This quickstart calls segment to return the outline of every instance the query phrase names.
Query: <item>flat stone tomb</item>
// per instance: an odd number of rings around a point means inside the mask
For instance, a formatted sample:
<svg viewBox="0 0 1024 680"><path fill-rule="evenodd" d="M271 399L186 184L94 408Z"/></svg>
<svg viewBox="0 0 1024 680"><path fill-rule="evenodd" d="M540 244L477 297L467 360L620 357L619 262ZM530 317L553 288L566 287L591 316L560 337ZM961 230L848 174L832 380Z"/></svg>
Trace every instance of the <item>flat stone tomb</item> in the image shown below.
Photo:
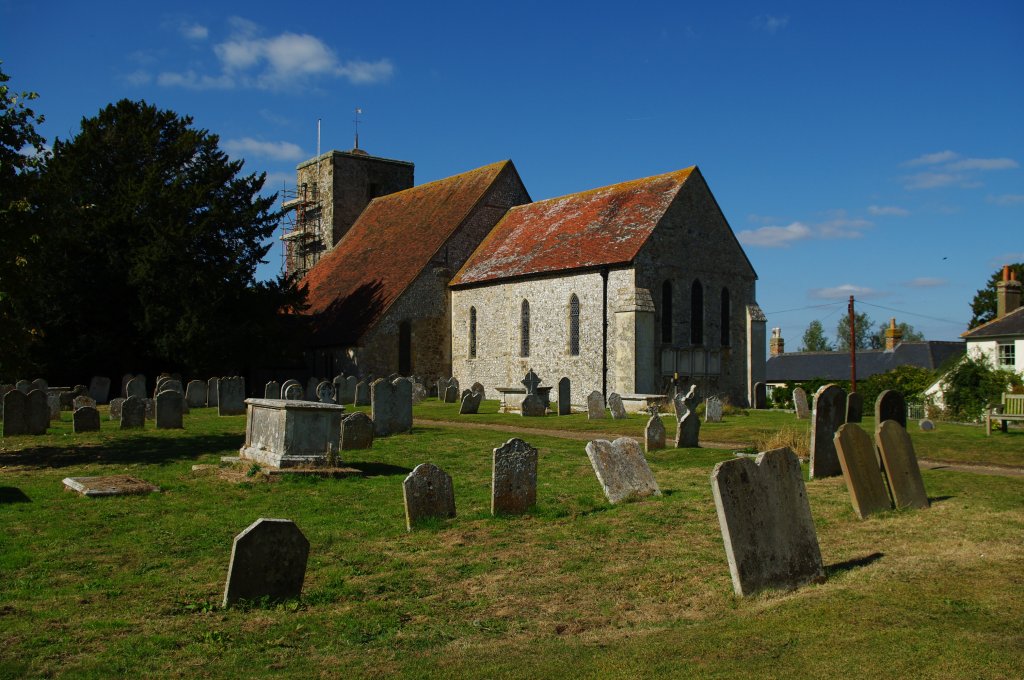
<svg viewBox="0 0 1024 680"><path fill-rule="evenodd" d="M645 451L648 452L660 449L664 449L666 444L666 430L660 417L657 413L653 413L649 419L645 428Z"/></svg>
<svg viewBox="0 0 1024 680"><path fill-rule="evenodd" d="M792 395L796 416L799 419L809 419L810 415L807 393L802 387L796 387L793 391L793 395Z"/></svg>
<svg viewBox="0 0 1024 680"><path fill-rule="evenodd" d="M282 468L326 465L328 447L339 452L341 421L345 409L344 405L324 404L302 400L281 400L247 399L246 440L239 453L240 458L276 468Z"/></svg>
<svg viewBox="0 0 1024 680"><path fill-rule="evenodd" d="M887 420L893 420L900 424L902 427L906 428L907 410L906 402L903 396L899 391L893 390L883 390L876 399L875 406L875 419L876 427L881 423Z"/></svg>
<svg viewBox="0 0 1024 680"><path fill-rule="evenodd" d="M87 497L133 495L145 494L159 492L160 488L137 478L125 475L114 475L111 476L77 477L64 479L63 483L66 488L77 492Z"/></svg>
<svg viewBox="0 0 1024 680"><path fill-rule="evenodd" d="M243 600L258 600L264 598L279 600L300 597L309 554L309 542L294 523L286 519L260 518L234 538L222 606L226 607Z"/></svg>
<svg viewBox="0 0 1024 680"><path fill-rule="evenodd" d="M492 515L505 514L523 514L536 504L537 488L537 467L538 451L520 438L511 438L503 446L493 449L492 464L492 490L491 509Z"/></svg>
<svg viewBox="0 0 1024 680"><path fill-rule="evenodd" d="M846 423L839 428L834 438L835 445L843 474L855 512L862 519L874 513L892 509L892 504L878 465L873 442L860 426L854 423Z"/></svg>
<svg viewBox="0 0 1024 680"><path fill-rule="evenodd" d="M612 417L612 419L627 419L627 414L621 397L618 393L614 392L609 395L608 402L608 407Z"/></svg>
<svg viewBox="0 0 1024 680"><path fill-rule="evenodd" d="M595 390L590 393L587 398L588 420L603 419L606 417L605 412L605 403L603 395L599 392Z"/></svg>
<svg viewBox="0 0 1024 680"><path fill-rule="evenodd" d="M712 470L711 481L714 499L735 593L740 596L748 596L766 588L795 588L805 584L824 580L824 571L818 542L799 462L795 454L788 447L760 453L756 459L738 458L720 463Z"/></svg>
<svg viewBox="0 0 1024 680"><path fill-rule="evenodd" d="M75 410L72 415L73 423L73 433L78 433L96 431L100 431L100 420L99 411L94 407L88 406L84 406Z"/></svg>
<svg viewBox="0 0 1024 680"><path fill-rule="evenodd" d="M845 421L846 413L846 395L843 389L833 384L827 384L819 388L815 395L811 430L810 453L810 470L809 474L811 478L838 476L842 474L834 441L834 434Z"/></svg>
<svg viewBox="0 0 1024 680"><path fill-rule="evenodd" d="M347 450L368 449L372 447L374 436L373 421L368 415L362 412L356 412L350 415L344 416L341 423L340 446L341 450Z"/></svg>
<svg viewBox="0 0 1024 680"><path fill-rule="evenodd" d="M610 442L606 440L594 440L587 443L586 451L598 479L609 502L614 504L625 500L642 498L653 495L660 496L661 492L657 484L638 443L633 438L623 437Z"/></svg>
<svg viewBox="0 0 1024 680"><path fill-rule="evenodd" d="M924 509L930 506L911 439L905 428L895 421L889 420L881 423L876 430L875 439L888 479L894 503L897 508L913 508Z"/></svg>
<svg viewBox="0 0 1024 680"><path fill-rule="evenodd" d="M433 517L450 518L456 516L454 490L451 477L440 468L430 463L424 463L416 466L403 482L403 493L407 530L411 532L415 524L424 519Z"/></svg>

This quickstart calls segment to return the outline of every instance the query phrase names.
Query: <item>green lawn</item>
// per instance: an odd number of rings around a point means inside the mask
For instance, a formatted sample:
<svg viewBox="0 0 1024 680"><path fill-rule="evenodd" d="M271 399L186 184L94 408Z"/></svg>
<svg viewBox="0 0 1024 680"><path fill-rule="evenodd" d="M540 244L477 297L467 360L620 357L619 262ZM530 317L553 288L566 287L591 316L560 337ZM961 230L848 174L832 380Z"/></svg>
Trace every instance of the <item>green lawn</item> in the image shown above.
<svg viewBox="0 0 1024 680"><path fill-rule="evenodd" d="M511 434L443 427L417 427L414 433L377 441L372 451L352 452L345 462L368 473L358 478L235 482L190 468L238 452L245 417L218 418L210 408L186 416L187 430L122 433L106 420L100 434L71 435L69 413L46 437L0 439L0 673L1 677L332 677L396 675L410 677L833 677L1016 678L1024 664L1024 585L1019 572L1024 559L1024 479L944 471L923 472L932 508L856 519L840 478L809 482L808 493L828 574L827 582L789 593L771 592L745 600L734 597L709 485L710 469L732 452L705 448L653 452L648 459L665 496L612 507L606 502L579 441L538 435L526 438L540 450L538 507L530 516L495 519L489 516L490 452ZM232 538L258 517L293 518L312 543L306 582L301 600L249 609L219 609ZM401 482L414 464L437 463L454 477L458 517L408 534L404 529ZM63 477L128 473L157 483L162 494L89 500L61 489Z"/></svg>

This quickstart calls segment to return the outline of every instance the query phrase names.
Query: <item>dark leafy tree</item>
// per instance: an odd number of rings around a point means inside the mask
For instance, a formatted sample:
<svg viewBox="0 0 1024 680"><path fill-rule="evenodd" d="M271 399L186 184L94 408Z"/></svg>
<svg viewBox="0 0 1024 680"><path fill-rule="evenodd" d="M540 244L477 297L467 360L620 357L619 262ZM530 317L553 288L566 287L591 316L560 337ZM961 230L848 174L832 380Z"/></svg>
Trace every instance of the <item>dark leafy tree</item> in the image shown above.
<svg viewBox="0 0 1024 680"><path fill-rule="evenodd" d="M829 343L820 320L812 320L805 331L802 338L803 346L802 351L832 351L832 347Z"/></svg>
<svg viewBox="0 0 1024 680"><path fill-rule="evenodd" d="M855 349L876 349L884 345L879 344L874 328L874 323L865 312L855 312L854 329ZM848 314L844 314L837 323L836 332L836 348L840 351L849 351L851 343L850 322Z"/></svg>
<svg viewBox="0 0 1024 680"><path fill-rule="evenodd" d="M858 380L857 388L866 406L873 406L878 395L884 390L889 389L899 391L909 403L921 401L923 393L936 379L937 372L926 368L908 365L903 365L895 368L888 372L874 375L864 380Z"/></svg>
<svg viewBox="0 0 1024 680"><path fill-rule="evenodd" d="M994 319L997 311L997 303L996 284L1002 280L1002 266L991 275L986 287L977 291L971 303L972 317L969 323L970 329ZM1015 272L1017 281L1024 281L1024 263L1015 263L1010 265L1011 270Z"/></svg>
<svg viewBox="0 0 1024 680"><path fill-rule="evenodd" d="M995 368L985 356L975 356L967 355L942 376L942 386L947 418L955 420L975 422L980 420L985 409L990 405L999 402L1002 394L1011 390L1021 391L1021 377L1011 370Z"/></svg>
<svg viewBox="0 0 1024 680"><path fill-rule="evenodd" d="M916 342L925 340L923 333L918 331L910 324L903 322L899 322L895 325L902 334L901 341L908 342ZM874 337L870 339L871 346L877 348L885 346L885 333L889 326L885 323L881 323L875 332Z"/></svg>

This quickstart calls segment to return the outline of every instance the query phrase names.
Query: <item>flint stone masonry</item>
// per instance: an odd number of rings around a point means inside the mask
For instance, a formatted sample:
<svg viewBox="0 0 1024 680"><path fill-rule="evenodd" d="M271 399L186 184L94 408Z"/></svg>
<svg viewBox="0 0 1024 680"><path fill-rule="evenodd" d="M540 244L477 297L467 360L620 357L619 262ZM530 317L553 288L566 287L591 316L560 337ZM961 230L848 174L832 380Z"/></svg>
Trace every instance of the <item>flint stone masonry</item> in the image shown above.
<svg viewBox="0 0 1024 680"><path fill-rule="evenodd" d="M264 399L281 399L282 395L281 385L276 381L269 381L265 384L264 395Z"/></svg>
<svg viewBox="0 0 1024 680"><path fill-rule="evenodd" d="M612 419L626 419L627 415L626 410L623 404L622 397L617 393L613 392L608 399L608 407L612 417Z"/></svg>
<svg viewBox="0 0 1024 680"><path fill-rule="evenodd" d="M699 432L701 424L700 420L695 410L690 410L678 421L675 442L675 448L695 448L699 447Z"/></svg>
<svg viewBox="0 0 1024 680"><path fill-rule="evenodd" d="M625 500L642 498L653 495L660 497L661 493L638 443L631 438L623 437L610 442L606 440L594 440L587 443L586 451L598 479L609 502L614 504Z"/></svg>
<svg viewBox="0 0 1024 680"><path fill-rule="evenodd" d="M431 517L450 518L456 515L454 491L451 477L440 468L430 463L424 463L416 466L403 482L403 493L407 531L412 531L416 523Z"/></svg>
<svg viewBox="0 0 1024 680"><path fill-rule="evenodd" d="M83 477L65 478L62 482L67 490L75 491L86 497L96 497L130 495L136 495L160 492L160 488L137 478L125 475Z"/></svg>
<svg viewBox="0 0 1024 680"><path fill-rule="evenodd" d="M543 399L538 394L527 394L521 402L521 415L524 417L542 417L546 415L546 406Z"/></svg>
<svg viewBox="0 0 1024 680"><path fill-rule="evenodd" d="M28 415L28 396L18 388L4 395L4 410L3 433L4 437L20 435L25 435L29 434Z"/></svg>
<svg viewBox="0 0 1024 680"><path fill-rule="evenodd" d="M199 380L193 380L188 382L186 387L185 398L187 405L192 408L200 408L206 406L207 398L207 382Z"/></svg>
<svg viewBox="0 0 1024 680"><path fill-rule="evenodd" d="M326 465L328 449L339 452L341 424L345 409L343 405L325 404L303 400L281 400L247 399L246 440L239 453L240 458L276 468L284 468Z"/></svg>
<svg viewBox="0 0 1024 680"><path fill-rule="evenodd" d="M748 596L766 588L796 588L804 584L824 581L824 571L818 542L799 462L795 454L787 448L764 451L756 459L738 458L718 463L711 474L712 490L735 593L739 596Z"/></svg>
<svg viewBox="0 0 1024 680"><path fill-rule="evenodd" d="M847 393L845 413L845 419L847 423L858 423L862 422L863 412L863 400L860 394L856 392Z"/></svg>
<svg viewBox="0 0 1024 680"><path fill-rule="evenodd" d="M98 404L106 404L109 397L111 382L110 378L101 376L92 376L89 387L89 394Z"/></svg>
<svg viewBox="0 0 1024 680"><path fill-rule="evenodd" d="M605 419L605 402L602 394L595 390L589 394L587 398L588 420Z"/></svg>
<svg viewBox="0 0 1024 680"><path fill-rule="evenodd" d="M808 403L808 399L806 391L801 387L796 387L793 391L793 401L797 419L810 419L810 411Z"/></svg>
<svg viewBox="0 0 1024 680"><path fill-rule="evenodd" d="M47 395L45 391L37 388L31 390L27 397L28 409L27 407L28 434L33 435L41 435L46 433L50 420L50 409L47 400Z"/></svg>
<svg viewBox="0 0 1024 680"><path fill-rule="evenodd" d="M717 423L722 422L723 408L723 404L719 398L715 396L707 397L705 412L705 421Z"/></svg>
<svg viewBox="0 0 1024 680"><path fill-rule="evenodd" d="M459 415L473 414L477 414L483 397L483 392L472 392L463 397L460 407Z"/></svg>
<svg viewBox="0 0 1024 680"><path fill-rule="evenodd" d="M507 514L523 514L536 504L537 488L537 470L538 450L519 438L511 438L502 446L492 450L492 490L491 509L492 515Z"/></svg>
<svg viewBox="0 0 1024 680"><path fill-rule="evenodd" d="M875 418L876 426L881 423L887 420L893 420L900 424L902 427L906 428L907 409L905 400L903 396L899 391L893 390L883 390L878 396L875 403Z"/></svg>
<svg viewBox="0 0 1024 680"><path fill-rule="evenodd" d="M178 392L171 389L167 389L159 393L155 399L156 417L156 429L179 429L183 428L183 402L182 395Z"/></svg>
<svg viewBox="0 0 1024 680"><path fill-rule="evenodd" d="M343 418L341 422L340 450L355 450L372 448L374 437L374 424L370 417L362 412L356 412Z"/></svg>
<svg viewBox="0 0 1024 680"><path fill-rule="evenodd" d="M109 420L120 420L121 416L122 407L125 400L124 398L116 398L111 400L109 407Z"/></svg>
<svg viewBox="0 0 1024 680"><path fill-rule="evenodd" d="M393 381L378 379L371 384L371 414L374 424L374 436L379 437L411 431L412 427L412 387L410 382L402 378L398 378Z"/></svg>
<svg viewBox="0 0 1024 680"><path fill-rule="evenodd" d="M137 375L130 379L126 388L126 396L128 397L135 396L141 399L147 398L146 381L144 375Z"/></svg>
<svg viewBox="0 0 1024 680"><path fill-rule="evenodd" d="M87 396L80 396L74 398L72 402L72 410L76 410L80 408L85 406L94 407L97 405L95 400L91 397Z"/></svg>
<svg viewBox="0 0 1024 680"><path fill-rule="evenodd" d="M815 394L811 430L810 453L810 478L837 476L842 473L834 441L834 434L845 421L846 396L844 390L833 384L827 384L819 388Z"/></svg>
<svg viewBox="0 0 1024 680"><path fill-rule="evenodd" d="M245 387L244 378L237 376L219 378L218 387L218 415L222 416L239 415L246 413Z"/></svg>
<svg viewBox="0 0 1024 680"><path fill-rule="evenodd" d="M664 449L666 445L666 430L662 421L659 415L653 414L649 419L645 428L645 451L649 453L654 450Z"/></svg>
<svg viewBox="0 0 1024 680"><path fill-rule="evenodd" d="M848 423L839 427L834 440L844 479L846 483L854 510L861 520L874 513L892 509L892 505L881 474L871 439L860 426L854 423Z"/></svg>
<svg viewBox="0 0 1024 680"><path fill-rule="evenodd" d="M571 415L571 385L569 377L563 377L558 381L557 388L557 412L558 416Z"/></svg>
<svg viewBox="0 0 1024 680"><path fill-rule="evenodd" d="M124 400L121 405L120 412L120 429L139 429L144 428L146 413L146 407L143 399L133 395Z"/></svg>
<svg viewBox="0 0 1024 680"><path fill-rule="evenodd" d="M888 479L894 503L897 508L912 508L923 509L929 507L929 502L911 439L905 428L895 421L889 420L881 423L876 430L875 439Z"/></svg>
<svg viewBox="0 0 1024 680"><path fill-rule="evenodd" d="M357 406L371 405L370 387L364 380L357 383L355 391L354 404Z"/></svg>
<svg viewBox="0 0 1024 680"><path fill-rule="evenodd" d="M222 606L227 607L240 601L261 599L280 600L300 597L309 554L309 542L292 520L260 518L234 538Z"/></svg>
<svg viewBox="0 0 1024 680"><path fill-rule="evenodd" d="M78 433L96 431L100 431L100 420L99 411L94 407L88 406L84 406L75 410L72 416L73 424L73 433Z"/></svg>

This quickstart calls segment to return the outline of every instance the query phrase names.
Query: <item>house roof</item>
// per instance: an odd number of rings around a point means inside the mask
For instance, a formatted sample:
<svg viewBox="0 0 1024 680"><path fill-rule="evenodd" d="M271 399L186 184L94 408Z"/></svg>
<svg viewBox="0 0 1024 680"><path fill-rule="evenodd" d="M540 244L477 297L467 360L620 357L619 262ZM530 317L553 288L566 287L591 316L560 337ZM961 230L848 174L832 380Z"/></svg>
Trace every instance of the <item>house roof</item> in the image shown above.
<svg viewBox="0 0 1024 680"><path fill-rule="evenodd" d="M960 335L966 339L971 340L994 337L1017 336L1024 336L1024 307L1020 307L1015 310L1006 314L1002 317L994 319L966 332Z"/></svg>
<svg viewBox="0 0 1024 680"><path fill-rule="evenodd" d="M960 341L901 342L892 351L882 350L861 350L856 352L857 372L858 379L864 379L906 365L935 370L945 363L949 358L963 354L967 344ZM829 352L806 352L788 353L769 357L766 364L766 382L782 382L818 379L843 380L850 378L850 357L847 351Z"/></svg>
<svg viewBox="0 0 1024 680"><path fill-rule="evenodd" d="M481 283L523 276L628 263L634 259L695 167L514 207L499 222L452 280L451 286Z"/></svg>
<svg viewBox="0 0 1024 680"><path fill-rule="evenodd" d="M506 160L451 177L373 199L343 238L306 274L301 283L307 286L314 344L353 345L380 320L390 307L415 280L488 192L506 168L514 169L512 162Z"/></svg>

